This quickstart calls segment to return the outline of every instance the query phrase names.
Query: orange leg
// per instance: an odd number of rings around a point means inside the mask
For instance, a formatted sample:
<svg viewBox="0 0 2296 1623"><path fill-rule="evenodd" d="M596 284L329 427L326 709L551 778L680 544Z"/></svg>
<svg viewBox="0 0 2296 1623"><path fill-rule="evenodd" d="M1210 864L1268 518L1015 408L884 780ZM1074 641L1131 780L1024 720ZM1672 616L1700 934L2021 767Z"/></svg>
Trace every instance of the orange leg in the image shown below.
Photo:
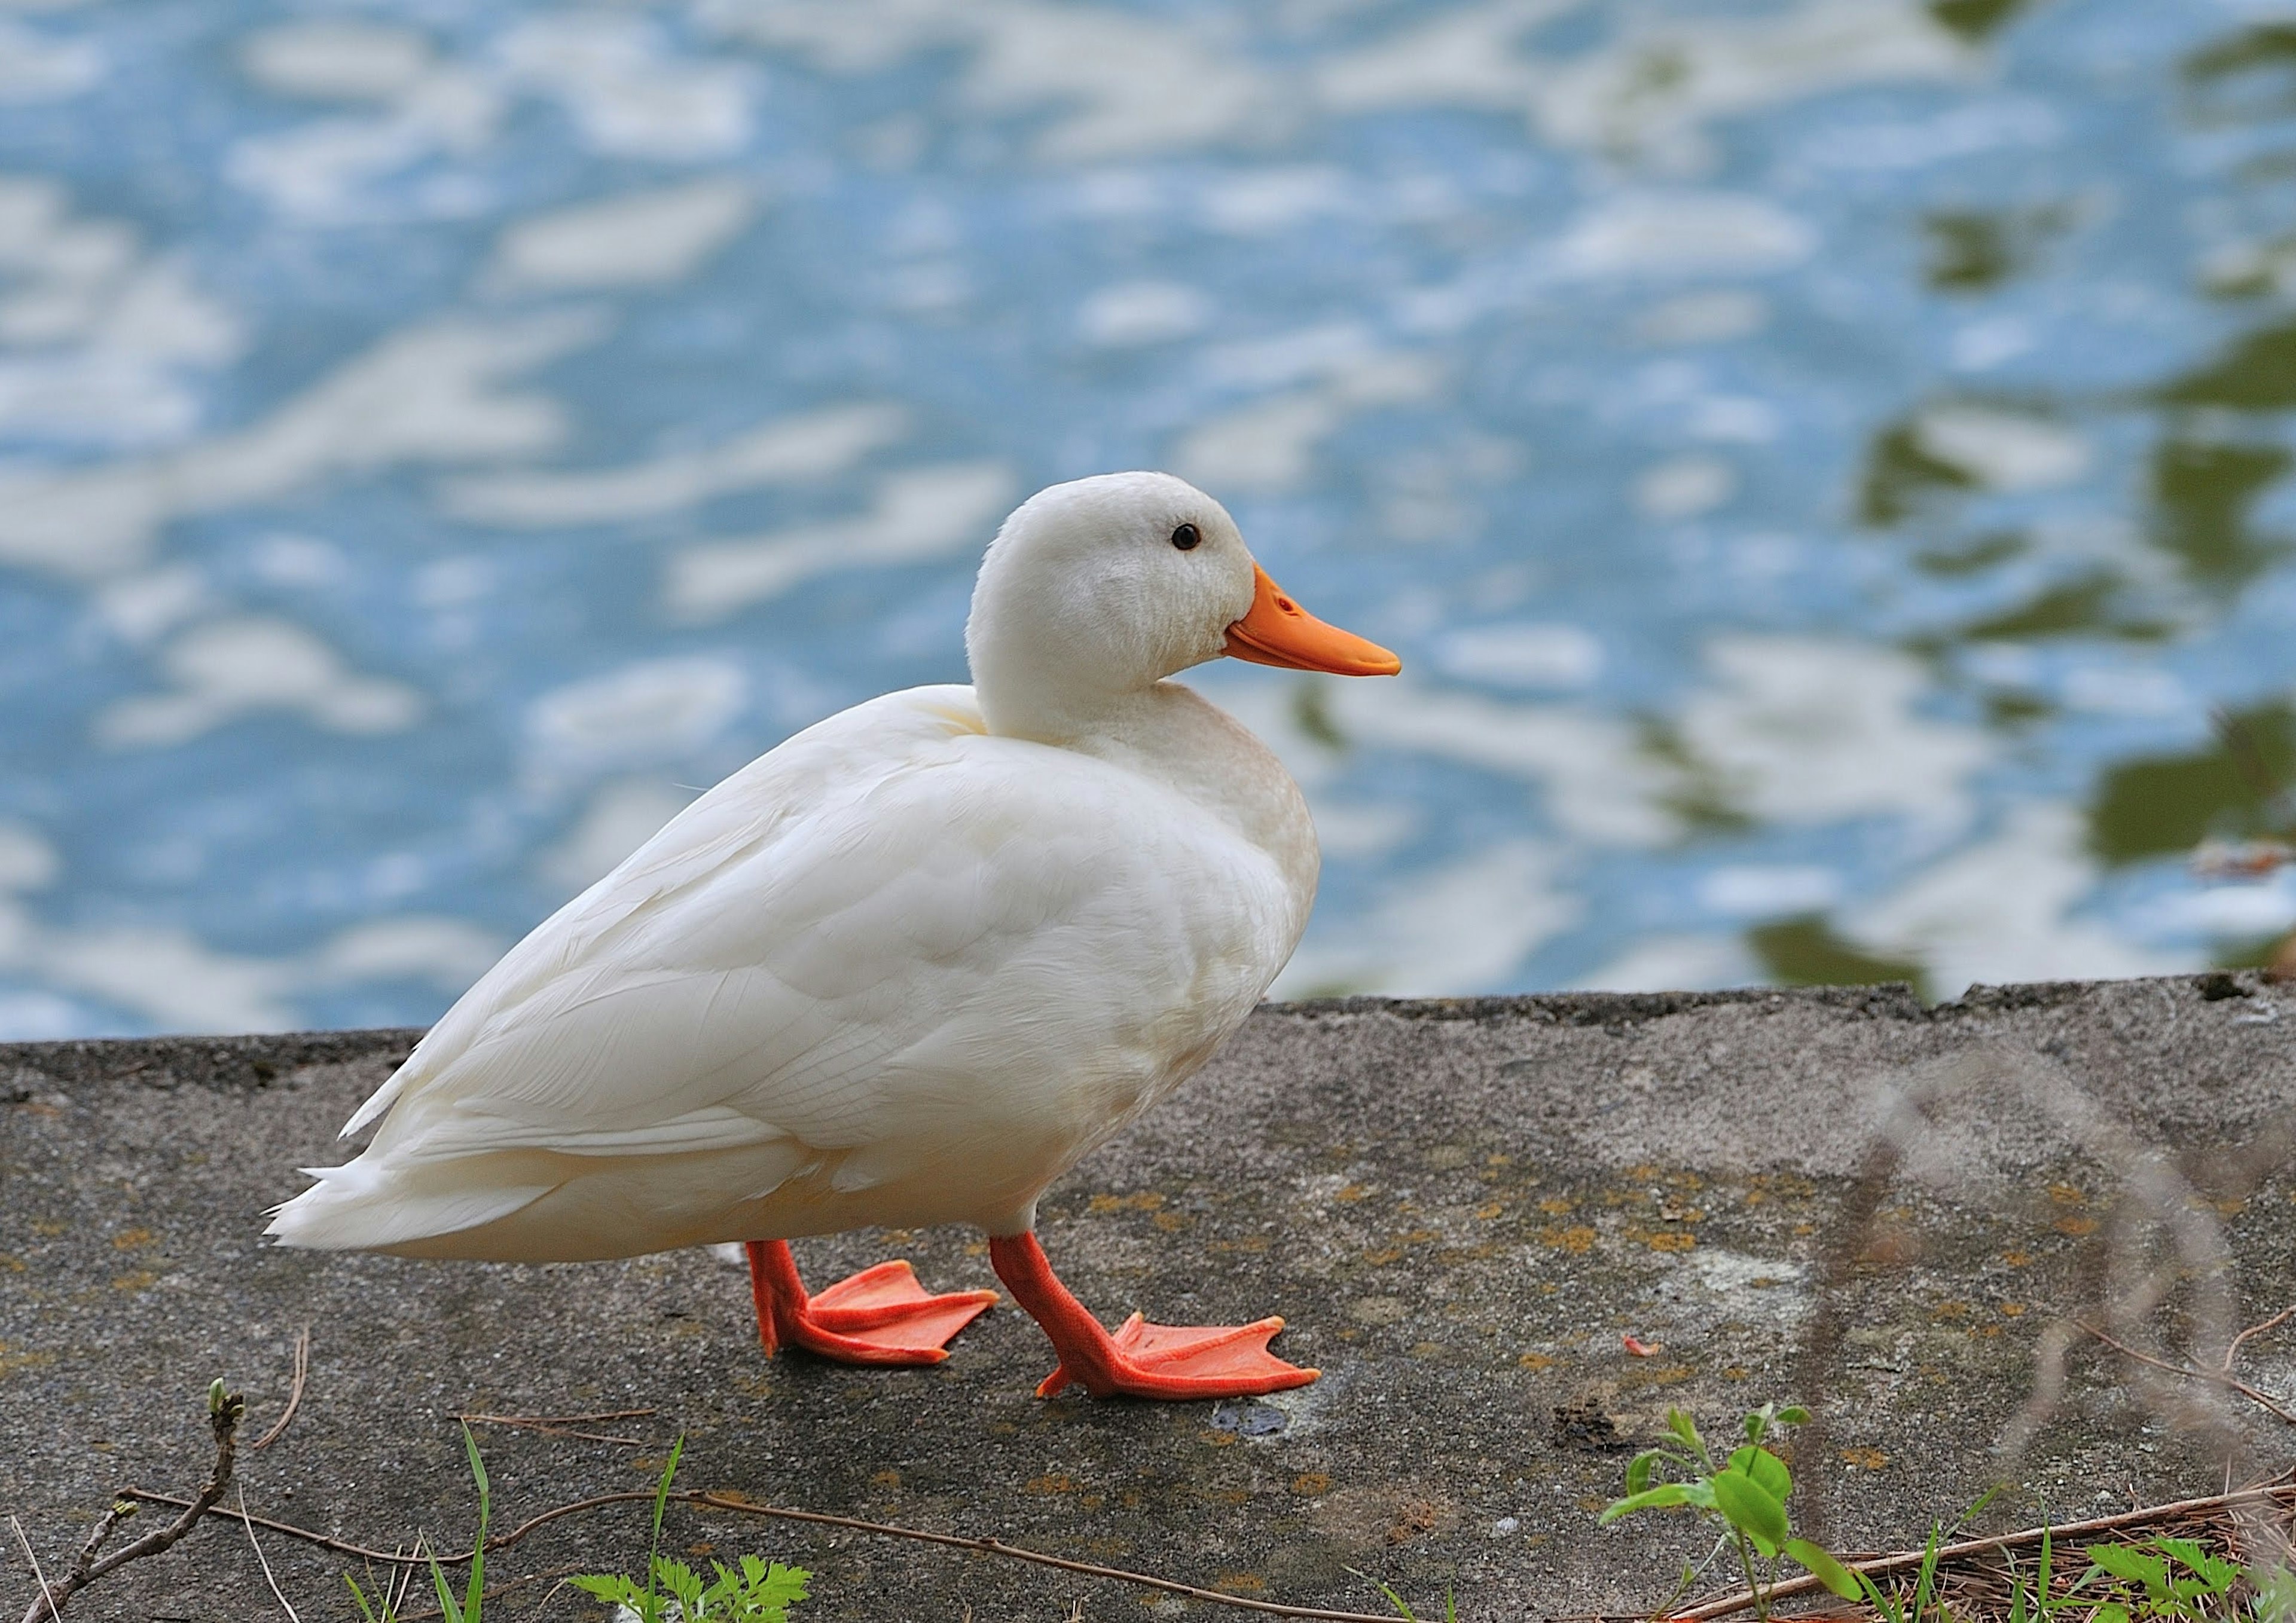
<svg viewBox="0 0 2296 1623"><path fill-rule="evenodd" d="M989 1239L992 1265L1015 1299L1044 1329L1060 1358L1059 1367L1037 1388L1038 1397L1050 1397L1074 1381L1097 1398L1119 1394L1169 1400L1254 1396L1306 1384L1318 1378L1319 1371L1291 1365L1268 1352L1266 1344L1283 1325L1281 1317L1268 1317L1243 1326L1180 1327L1152 1324L1136 1312L1113 1336L1059 1283L1033 1233Z"/></svg>
<svg viewBox="0 0 2296 1623"><path fill-rule="evenodd" d="M996 1292L983 1290L931 1296L922 1289L906 1260L888 1261L857 1274L808 1297L786 1241L745 1242L761 1343L769 1357L785 1344L833 1361L866 1365L934 1365L947 1358L946 1344L969 1323L998 1299Z"/></svg>

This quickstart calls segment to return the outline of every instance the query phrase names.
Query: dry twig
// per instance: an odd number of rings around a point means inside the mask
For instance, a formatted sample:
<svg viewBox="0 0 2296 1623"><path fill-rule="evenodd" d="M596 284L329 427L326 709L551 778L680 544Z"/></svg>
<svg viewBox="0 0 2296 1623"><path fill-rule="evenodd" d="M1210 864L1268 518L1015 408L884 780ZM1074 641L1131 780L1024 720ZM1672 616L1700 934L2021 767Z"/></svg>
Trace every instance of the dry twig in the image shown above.
<svg viewBox="0 0 2296 1623"><path fill-rule="evenodd" d="M459 1414L455 1417L466 1425L486 1424L535 1430L543 1434L632 1447L644 1447L645 1439L570 1429L580 1422L594 1422L649 1416L656 1412L652 1407L560 1415L500 1415L487 1414Z"/></svg>
<svg viewBox="0 0 2296 1623"><path fill-rule="evenodd" d="M299 1334L292 1348L292 1371L291 1390L285 1408L278 1419L265 1434L251 1445L251 1448L259 1451L268 1447L284 1432L295 1415L304 1395L308 1373L311 1328L307 1324Z"/></svg>
<svg viewBox="0 0 2296 1623"><path fill-rule="evenodd" d="M294 1340L294 1383L287 1390L287 1405L267 1431L250 1445L254 1448L267 1448L277 1442L299 1407L303 1407L303 1377L310 1374L310 1324L307 1324Z"/></svg>
<svg viewBox="0 0 2296 1623"><path fill-rule="evenodd" d="M281 1589L256 1537L252 1524L246 1520L244 1489L242 1484L236 1490L242 1518L242 1523L251 1548L255 1553L267 1584L275 1598L286 1614L291 1623L300 1623L299 1617Z"/></svg>
<svg viewBox="0 0 2296 1623"><path fill-rule="evenodd" d="M2260 1389L2230 1375L2230 1367L2242 1340L2285 1319L2296 1311L2295 1307L2241 1332L2231 1340L2218 1371L2209 1371L2166 1360L2130 1347L2103 1330L2079 1319L2068 1320L2072 1325L2136 1362L2171 1373L2218 1385L2243 1395L2285 1422L2296 1425L2296 1415Z"/></svg>
<svg viewBox="0 0 2296 1623"><path fill-rule="evenodd" d="M97 1523L70 1574L51 1588L43 1578L43 1591L23 1615L21 1623L39 1623L43 1616L58 1619L63 1603L73 1594L126 1563L166 1551L191 1531L203 1515L215 1510L230 1482L235 1462L236 1430L245 1413L243 1395L226 1392L219 1380L209 1389L209 1417L217 1454L208 1480L194 1500L160 1500L184 1506L184 1512L173 1522L98 1560L97 1550L114 1527L133 1511L127 1501L156 1498L132 1488L121 1491L111 1511Z"/></svg>

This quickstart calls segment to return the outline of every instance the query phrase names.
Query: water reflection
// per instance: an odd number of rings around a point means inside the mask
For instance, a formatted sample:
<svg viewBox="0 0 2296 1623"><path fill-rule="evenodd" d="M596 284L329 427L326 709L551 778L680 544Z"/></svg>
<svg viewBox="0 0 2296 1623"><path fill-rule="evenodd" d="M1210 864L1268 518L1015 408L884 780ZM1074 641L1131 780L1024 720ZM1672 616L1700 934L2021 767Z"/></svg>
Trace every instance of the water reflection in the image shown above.
<svg viewBox="0 0 2296 1623"><path fill-rule="evenodd" d="M1201 680L1283 750L1314 803L1329 856L1316 927L1283 989L1423 991L1906 978L1944 996L1972 980L2121 972L2251 958L2296 923L2296 875L2273 863L2190 865L2197 844L2285 835L2296 763L2289 420L2296 387L2296 24L2214 4L1864 0L1168 7L1025 0L935 11L886 0L698 0L638 10L488 4L392 12L97 0L0 28L0 1034L425 1020L497 949L717 776L824 712L891 685L955 676L970 564L1000 511L1035 485L1113 465L1167 465L1215 488L1287 586L1406 654L1406 679L1368 687L1214 668Z"/></svg>

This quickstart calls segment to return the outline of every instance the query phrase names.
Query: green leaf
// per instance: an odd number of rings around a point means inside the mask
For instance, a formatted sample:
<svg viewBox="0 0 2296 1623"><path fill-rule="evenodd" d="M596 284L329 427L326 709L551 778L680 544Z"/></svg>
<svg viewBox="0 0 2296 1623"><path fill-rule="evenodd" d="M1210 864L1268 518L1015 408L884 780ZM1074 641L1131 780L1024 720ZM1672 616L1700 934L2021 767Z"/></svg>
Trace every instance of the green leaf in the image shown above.
<svg viewBox="0 0 2296 1623"><path fill-rule="evenodd" d="M1629 1463L1626 1477L1626 1493L1629 1496L1642 1493L1649 1488L1653 1467L1659 1461L1674 1457L1665 1449L1652 1448L1638 1453Z"/></svg>
<svg viewBox="0 0 2296 1623"><path fill-rule="evenodd" d="M1759 1408L1750 1411L1744 1415L1742 1424L1742 1434L1748 1444L1759 1444L1773 1416L1774 1405L1765 1404Z"/></svg>
<svg viewBox="0 0 2296 1623"><path fill-rule="evenodd" d="M1734 1469L1726 1469L1709 1479L1717 1508L1732 1526L1747 1534L1765 1557L1774 1556L1789 1535L1787 1516L1780 1501L1751 1476Z"/></svg>
<svg viewBox="0 0 2296 1623"><path fill-rule="evenodd" d="M1787 1406L1778 1410L1774 1418L1776 1424L1788 1426L1807 1424L1811 1418L1808 1409L1799 1406Z"/></svg>
<svg viewBox="0 0 2296 1623"><path fill-rule="evenodd" d="M2154 1546L2194 1572L2212 1595L2229 1589L2239 1575L2239 1566L2212 1555L2194 1540L2160 1535L2153 1541Z"/></svg>
<svg viewBox="0 0 2296 1623"><path fill-rule="evenodd" d="M470 1566L463 1613L469 1623L480 1623L483 1595L484 1565L490 1508L490 1487L479 1450L466 1422L462 1426L468 1460L479 1496L479 1524Z"/></svg>
<svg viewBox="0 0 2296 1623"><path fill-rule="evenodd" d="M1841 1598L1854 1601L1860 1598L1861 1589L1855 1577L1831 1554L1808 1540L1798 1537L1786 1539L1781 1546L1784 1553L1816 1576L1825 1587Z"/></svg>
<svg viewBox="0 0 2296 1623"><path fill-rule="evenodd" d="M567 1582L605 1603L635 1606L644 1598L644 1594L627 1575L587 1575L570 1578Z"/></svg>
<svg viewBox="0 0 2296 1623"><path fill-rule="evenodd" d="M1792 1494L1792 1478L1788 1468L1777 1455L1756 1446L1749 1445L1734 1451L1728 1467L1746 1474L1782 1504Z"/></svg>
<svg viewBox="0 0 2296 1623"><path fill-rule="evenodd" d="M808 1586L812 1574L808 1570L787 1566L775 1562L762 1582L753 1581L753 1597L765 1603L783 1608L808 1598Z"/></svg>
<svg viewBox="0 0 2296 1623"><path fill-rule="evenodd" d="M440 1562L433 1553L429 1554L429 1563L441 1612L447 1623L466 1623L463 1608L456 1603Z"/></svg>
<svg viewBox="0 0 2296 1623"><path fill-rule="evenodd" d="M1598 1515L1598 1525L1606 1525L1621 1517L1644 1509L1669 1507L1689 1503L1691 1484L1676 1482L1664 1484L1612 1502Z"/></svg>
<svg viewBox="0 0 2296 1623"><path fill-rule="evenodd" d="M2100 1545L2087 1547L2084 1552L2095 1569L2121 1580L2147 1586L2166 1582L2167 1566L2162 1559L2127 1545Z"/></svg>
<svg viewBox="0 0 2296 1623"><path fill-rule="evenodd" d="M1686 1445L1702 1459L1708 1458L1706 1447L1691 1415L1680 1408L1670 1408L1668 1413L1667 1422L1669 1431Z"/></svg>
<svg viewBox="0 0 2296 1623"><path fill-rule="evenodd" d="M365 1623L376 1623L376 1617L366 1598L351 1575L346 1572L343 1576L354 1596ZM381 1593L388 1607L388 1589L386 1586Z"/></svg>

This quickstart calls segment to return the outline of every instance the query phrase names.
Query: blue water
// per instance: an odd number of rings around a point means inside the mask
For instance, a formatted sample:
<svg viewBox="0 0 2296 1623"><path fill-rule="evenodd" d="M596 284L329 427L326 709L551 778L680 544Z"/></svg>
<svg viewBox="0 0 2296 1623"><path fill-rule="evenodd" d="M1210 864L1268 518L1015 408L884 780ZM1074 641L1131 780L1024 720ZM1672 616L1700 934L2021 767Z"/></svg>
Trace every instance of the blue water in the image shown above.
<svg viewBox="0 0 2296 1623"><path fill-rule="evenodd" d="M1325 885L1308 943L1278 991L1449 992L1916 975L1925 987L2249 961L2296 923L2296 876L2231 879L2198 847L2277 837L2296 752L2289 419L2296 402L2296 12L2242 0L1405 4L698 0L646 7L132 0L0 17L0 1037L426 1021L512 939L714 779L816 717L889 687L962 677L961 628L977 552L1009 505L1041 484L1113 467L1170 467L1226 500L1269 570L1313 609L1402 652L1404 679L1349 684L1233 666L1199 675L1293 764L1326 835Z"/></svg>

